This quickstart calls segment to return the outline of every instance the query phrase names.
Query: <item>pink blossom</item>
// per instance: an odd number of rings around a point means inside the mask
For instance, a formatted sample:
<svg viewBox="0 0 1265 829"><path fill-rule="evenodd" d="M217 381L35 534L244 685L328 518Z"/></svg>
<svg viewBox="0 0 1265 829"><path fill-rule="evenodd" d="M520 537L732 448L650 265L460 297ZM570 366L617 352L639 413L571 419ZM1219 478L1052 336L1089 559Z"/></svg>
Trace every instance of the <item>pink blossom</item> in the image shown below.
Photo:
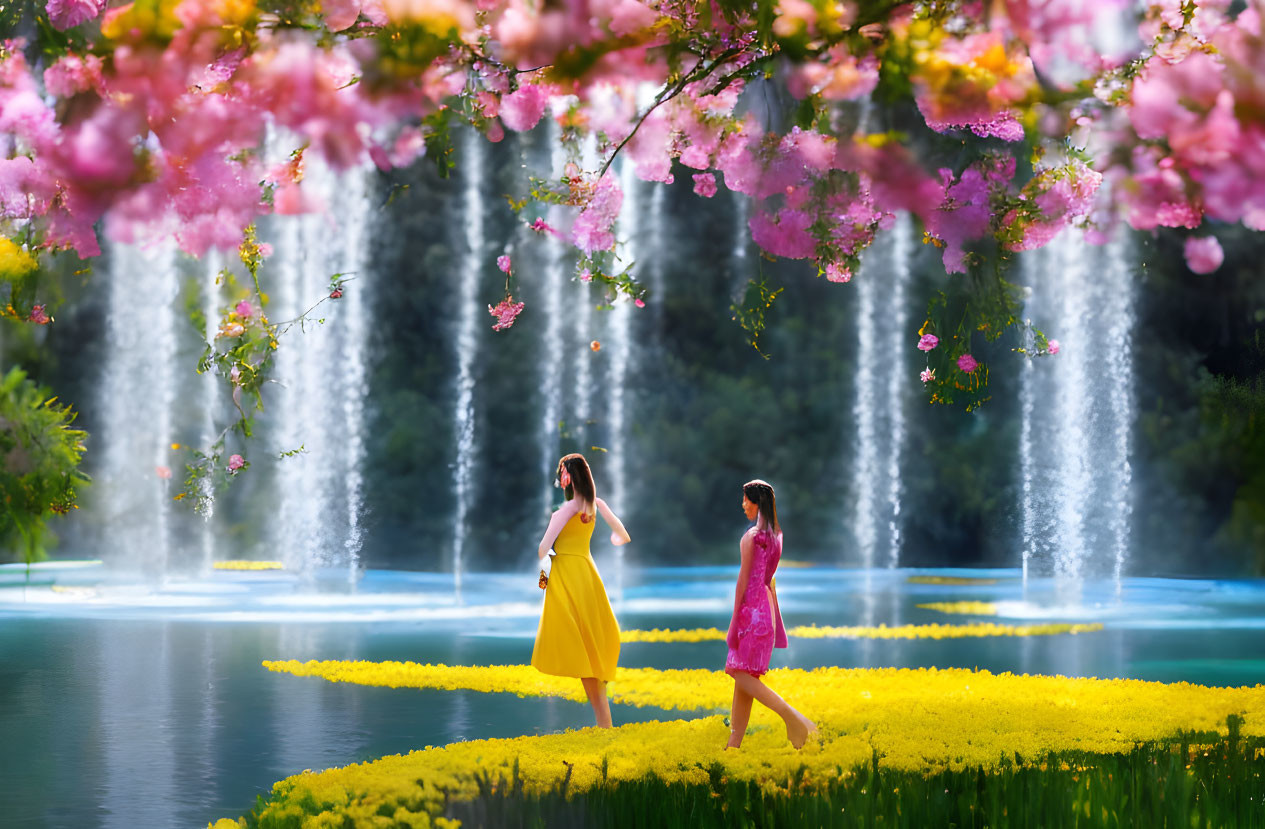
<svg viewBox="0 0 1265 829"><path fill-rule="evenodd" d="M697 169L706 169L711 164L711 153L705 148L698 145L692 144L684 150L683 150L679 158L680 162L685 166ZM695 176L697 190L697 176Z"/></svg>
<svg viewBox="0 0 1265 829"><path fill-rule="evenodd" d="M929 228L945 197L946 181L927 174L909 149L894 142L888 142L877 148L862 140L839 141L833 165L838 169L853 171L866 176L871 199L888 211L906 210L918 216Z"/></svg>
<svg viewBox="0 0 1265 829"><path fill-rule="evenodd" d="M990 200L993 191L1005 187L1015 173L1015 162L1013 156L1000 160L987 160L973 164L963 171L957 181L953 182L951 170L945 169L940 171L945 194L945 199L938 209L927 216L929 232L946 243L942 258L947 272L966 272L964 243L983 237L989 231L991 212Z"/></svg>
<svg viewBox="0 0 1265 829"><path fill-rule="evenodd" d="M1007 249L1017 251L1031 250L1044 246L1075 219L1089 214L1103 176L1078 160L1065 165L1041 171L1024 186L1021 198L1025 204L1025 209L1009 211L1003 219L1003 225L1012 227L1023 235L1007 244Z"/></svg>
<svg viewBox="0 0 1265 829"><path fill-rule="evenodd" d="M48 0L46 7L49 19L53 27L61 31L71 28L98 16L105 5L105 0Z"/></svg>
<svg viewBox="0 0 1265 829"><path fill-rule="evenodd" d="M239 470L244 467L246 463L243 457L239 454L234 454L230 456L227 468L230 474L234 474Z"/></svg>
<svg viewBox="0 0 1265 829"><path fill-rule="evenodd" d="M479 108L482 114L486 118L495 118L499 114L500 108L500 99L495 93L485 90L477 92L474 96L474 102Z"/></svg>
<svg viewBox="0 0 1265 829"><path fill-rule="evenodd" d="M1187 193L1187 183L1181 172L1173 168L1172 159L1159 157L1159 149L1147 146L1135 147L1132 156L1132 175L1122 184L1117 184L1114 190L1121 193L1122 198L1129 210L1127 220L1134 229L1151 230L1158 226L1195 228L1202 222L1202 212Z"/></svg>
<svg viewBox="0 0 1265 829"><path fill-rule="evenodd" d="M56 207L47 214L48 224L46 241L56 246L66 246L72 248L83 258L101 255L101 251L94 227L95 222L99 215L99 208L83 205L67 203Z"/></svg>
<svg viewBox="0 0 1265 829"><path fill-rule="evenodd" d="M642 299L636 298L633 303L639 308L643 308L647 305Z"/></svg>
<svg viewBox="0 0 1265 829"><path fill-rule="evenodd" d="M273 195L273 204L274 212L280 215L297 215L324 211L325 206L322 199L305 189L300 184L286 183L275 188Z"/></svg>
<svg viewBox="0 0 1265 829"><path fill-rule="evenodd" d="M333 32L343 31L354 25L361 12L361 0L321 0L320 9L325 19L327 28Z"/></svg>
<svg viewBox="0 0 1265 829"><path fill-rule="evenodd" d="M928 352L936 348L939 342L939 338L933 334L923 334L917 345L917 349Z"/></svg>
<svg viewBox="0 0 1265 829"><path fill-rule="evenodd" d="M1047 343L1047 350L1050 355L1057 355L1059 352L1061 347L1060 342L1056 339L1050 339Z"/></svg>
<svg viewBox="0 0 1265 829"><path fill-rule="evenodd" d="M525 305L523 302L514 302L512 296L508 296L495 306L489 305L487 310L498 321L492 326L494 331L504 330L512 327L518 316L523 310Z"/></svg>
<svg viewBox="0 0 1265 829"><path fill-rule="evenodd" d="M615 238L611 228L618 216L623 199L623 194L614 176L608 174L597 183L590 198L573 224L572 232L575 243L584 253L590 254L596 251L609 250L614 246Z"/></svg>
<svg viewBox="0 0 1265 829"><path fill-rule="evenodd" d="M389 157L389 161L393 166L402 168L406 167L418 158L425 155L426 149L425 141L426 137L422 130L412 126L406 126L400 130L394 141Z"/></svg>
<svg viewBox="0 0 1265 829"><path fill-rule="evenodd" d="M0 45L9 53L0 58L0 133L12 132L32 146L38 148L46 146L57 140L59 128L53 111L45 102L32 76L31 70L24 57L22 47L9 41L0 41Z"/></svg>
<svg viewBox="0 0 1265 829"><path fill-rule="evenodd" d="M756 132L727 139L718 152L717 165L725 175L726 186L731 190L760 198L786 193L788 187L793 187L812 182L835 166L838 142L832 137L796 127L776 141L774 136L762 137Z"/></svg>
<svg viewBox="0 0 1265 829"><path fill-rule="evenodd" d="M815 254L817 241L811 234L812 217L802 211L790 209L783 209L774 217L762 211L756 213L749 221L752 237L756 244L773 255L793 259L807 258Z"/></svg>
<svg viewBox="0 0 1265 829"><path fill-rule="evenodd" d="M51 95L64 98L93 89L99 89L102 83L102 59L95 55L80 56L68 53L46 69L44 73L45 90Z"/></svg>
<svg viewBox="0 0 1265 829"><path fill-rule="evenodd" d="M788 91L797 98L804 98L811 94L821 95L824 99L833 101L855 99L868 97L877 85L879 78L877 58L873 54L858 58L851 54L846 45L838 45L829 51L830 60L826 62L807 62L796 67L787 78Z"/></svg>
<svg viewBox="0 0 1265 829"><path fill-rule="evenodd" d="M251 304L248 300L241 300L235 307L236 313L243 318L248 318L252 316L253 312L253 308Z"/></svg>
<svg viewBox="0 0 1265 829"><path fill-rule="evenodd" d="M629 156L636 163L636 175L643 180L670 183L673 179L671 172L672 143L673 125L669 122L667 113L661 108L646 117L636 135L631 138L626 148Z"/></svg>
<svg viewBox="0 0 1265 829"><path fill-rule="evenodd" d="M1184 254L1187 265L1192 272L1200 274L1208 274L1217 270L1224 261L1224 252L1217 238L1212 236L1202 237L1191 237L1186 240L1184 248Z"/></svg>
<svg viewBox="0 0 1265 829"><path fill-rule="evenodd" d="M380 145L375 143L368 146L368 153L370 158L378 169L384 172L388 171L393 167L390 157L385 149Z"/></svg>
<svg viewBox="0 0 1265 829"><path fill-rule="evenodd" d="M158 478L166 480L172 478L172 471L168 466L155 466L155 473Z"/></svg>
<svg viewBox="0 0 1265 829"><path fill-rule="evenodd" d="M559 235L558 231L547 223L540 216L530 225L530 229L538 233L548 233L557 236Z"/></svg>
<svg viewBox="0 0 1265 829"><path fill-rule="evenodd" d="M1006 110L1002 112L971 116L965 115L943 119L937 119L931 116L925 118L928 127L942 133L954 128L966 128L980 137L995 137L1010 142L1022 141L1024 134L1023 127L1014 111Z"/></svg>
<svg viewBox="0 0 1265 829"><path fill-rule="evenodd" d="M714 175L710 173L693 174L694 188L694 192L698 195L708 198L713 197L717 192L717 185Z"/></svg>
<svg viewBox="0 0 1265 829"><path fill-rule="evenodd" d="M548 94L542 87L532 84L523 84L514 92L502 98L500 106L500 116L506 127L515 131L529 131L540 121L548 100Z"/></svg>
<svg viewBox="0 0 1265 829"><path fill-rule="evenodd" d="M958 358L957 363L959 369L966 373L972 373L979 365L973 356L968 353L965 353Z"/></svg>
<svg viewBox="0 0 1265 829"><path fill-rule="evenodd" d="M473 65L474 70L487 89L500 95L506 95L510 93L510 79L509 74L504 67L482 60L476 60Z"/></svg>
<svg viewBox="0 0 1265 829"><path fill-rule="evenodd" d="M46 313L45 305L41 304L34 305L28 317L28 321L41 325L48 325L52 320Z"/></svg>
<svg viewBox="0 0 1265 829"><path fill-rule="evenodd" d="M612 32L619 36L631 35L648 28L654 24L658 17L655 11L637 0L614 0L614 2L594 5L598 7L605 6L607 11L610 15L610 27Z"/></svg>
<svg viewBox="0 0 1265 829"><path fill-rule="evenodd" d="M362 71L359 63L346 48L336 45L328 49L297 39L284 39L274 48L252 54L235 75L235 88L243 91L238 99L252 110L270 112L277 125L291 130L304 139L334 167L344 170L361 162L366 146L367 128L387 121L388 115L366 96L362 85L350 83ZM255 118L243 118L240 110L234 110L235 120L262 123Z"/></svg>
<svg viewBox="0 0 1265 829"><path fill-rule="evenodd" d="M1146 139L1158 139L1195 126L1200 119L1197 109L1211 109L1222 86L1221 69L1216 58L1200 51L1175 64L1152 62L1134 83L1131 90L1131 105L1128 110L1129 117L1139 137Z"/></svg>
<svg viewBox="0 0 1265 829"><path fill-rule="evenodd" d="M588 283L592 281L592 274L589 268L585 268L580 272L579 277L580 280L585 283Z"/></svg>
<svg viewBox="0 0 1265 829"><path fill-rule="evenodd" d="M935 369L927 368L920 373L920 379L924 384L935 379Z"/></svg>
<svg viewBox="0 0 1265 829"><path fill-rule="evenodd" d="M493 33L501 48L505 62L509 65L517 67L540 66L553 63L557 54L578 41L577 35L586 31L589 27L586 20L576 20L561 7L551 7L537 11L533 6L522 2L511 2L493 25Z"/></svg>
<svg viewBox="0 0 1265 829"><path fill-rule="evenodd" d="M44 180L43 173L31 159L25 156L18 156L11 159L0 159L0 217L9 218L27 218L33 213L38 215L46 212L54 195L54 183Z"/></svg>
<svg viewBox="0 0 1265 829"><path fill-rule="evenodd" d="M828 281L838 283L847 283L851 281L852 277L852 272L846 265L833 261L826 264L824 271L826 277Z"/></svg>
<svg viewBox="0 0 1265 829"><path fill-rule="evenodd" d="M496 262L498 269L499 269L506 274L510 274L512 266L510 256L506 255L502 255L497 258Z"/></svg>
<svg viewBox="0 0 1265 829"><path fill-rule="evenodd" d="M102 104L97 106L91 115L66 129L61 140L52 151L62 177L72 179L78 189L92 193L108 193L129 184L138 171L133 136L146 132L142 113Z"/></svg>

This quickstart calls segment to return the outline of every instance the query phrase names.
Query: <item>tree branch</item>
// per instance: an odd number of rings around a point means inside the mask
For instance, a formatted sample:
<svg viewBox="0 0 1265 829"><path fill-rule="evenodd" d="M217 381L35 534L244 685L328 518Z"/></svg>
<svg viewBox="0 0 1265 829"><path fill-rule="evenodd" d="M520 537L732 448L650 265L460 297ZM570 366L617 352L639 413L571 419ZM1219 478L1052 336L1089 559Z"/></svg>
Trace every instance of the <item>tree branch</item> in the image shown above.
<svg viewBox="0 0 1265 829"><path fill-rule="evenodd" d="M618 154L636 134L649 115L662 104L678 96L689 84L705 78L720 65L742 53L741 49L731 48L720 55L709 65L702 61L669 89L661 91L646 112L640 115L632 130L615 148L600 169L597 177L598 181L604 176Z"/></svg>

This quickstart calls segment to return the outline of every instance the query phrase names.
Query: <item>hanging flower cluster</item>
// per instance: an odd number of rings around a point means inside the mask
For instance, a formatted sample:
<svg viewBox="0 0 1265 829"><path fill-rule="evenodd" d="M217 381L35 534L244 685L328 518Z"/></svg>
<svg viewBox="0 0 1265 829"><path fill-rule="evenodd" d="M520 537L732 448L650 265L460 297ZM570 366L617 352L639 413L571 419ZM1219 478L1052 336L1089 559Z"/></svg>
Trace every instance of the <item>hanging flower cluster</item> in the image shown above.
<svg viewBox="0 0 1265 829"><path fill-rule="evenodd" d="M494 331L506 330L512 326L525 307L523 302L514 302L512 297L507 297L494 306L488 305L488 312L497 320L492 327Z"/></svg>
<svg viewBox="0 0 1265 829"><path fill-rule="evenodd" d="M522 302L515 302L510 291L510 282L512 275L512 263L510 255L500 255L496 261L497 266L505 275L505 298L495 306L489 305L487 311L497 320L493 326L493 330L498 331L510 329L526 305Z"/></svg>

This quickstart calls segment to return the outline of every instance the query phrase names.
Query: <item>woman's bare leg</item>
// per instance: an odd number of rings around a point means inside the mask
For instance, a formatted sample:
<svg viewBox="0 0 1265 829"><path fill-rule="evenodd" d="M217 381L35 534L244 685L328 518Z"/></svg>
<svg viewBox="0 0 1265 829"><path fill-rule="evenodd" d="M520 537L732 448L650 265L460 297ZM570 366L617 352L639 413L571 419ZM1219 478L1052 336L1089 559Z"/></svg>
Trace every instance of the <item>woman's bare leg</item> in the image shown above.
<svg viewBox="0 0 1265 829"><path fill-rule="evenodd" d="M740 748L749 721L753 699L751 695L743 691L736 681L731 709L730 723L731 733L728 741L727 748Z"/></svg>
<svg viewBox="0 0 1265 829"><path fill-rule="evenodd" d="M605 682L593 677L580 679L593 709L595 715L597 728L612 728L612 721L606 691Z"/></svg>
<svg viewBox="0 0 1265 829"><path fill-rule="evenodd" d="M786 726L788 739L796 749L801 748L811 732L815 731L815 724L801 714L787 703L775 692L767 686L757 677L742 671L736 671L732 674L737 690L739 689L775 712L783 719Z"/></svg>

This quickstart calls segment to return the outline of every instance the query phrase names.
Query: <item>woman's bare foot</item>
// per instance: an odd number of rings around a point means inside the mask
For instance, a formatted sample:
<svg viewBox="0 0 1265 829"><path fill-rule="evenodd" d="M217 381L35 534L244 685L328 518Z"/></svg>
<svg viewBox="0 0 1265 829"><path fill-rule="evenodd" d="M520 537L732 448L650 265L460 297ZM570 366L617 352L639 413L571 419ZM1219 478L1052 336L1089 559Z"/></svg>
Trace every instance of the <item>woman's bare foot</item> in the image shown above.
<svg viewBox="0 0 1265 829"><path fill-rule="evenodd" d="M794 748L801 749L809 737L817 731L814 723L796 711L794 720L787 723L787 736Z"/></svg>
<svg viewBox="0 0 1265 829"><path fill-rule="evenodd" d="M725 750L732 749L740 749L743 735L732 732L725 748Z"/></svg>

